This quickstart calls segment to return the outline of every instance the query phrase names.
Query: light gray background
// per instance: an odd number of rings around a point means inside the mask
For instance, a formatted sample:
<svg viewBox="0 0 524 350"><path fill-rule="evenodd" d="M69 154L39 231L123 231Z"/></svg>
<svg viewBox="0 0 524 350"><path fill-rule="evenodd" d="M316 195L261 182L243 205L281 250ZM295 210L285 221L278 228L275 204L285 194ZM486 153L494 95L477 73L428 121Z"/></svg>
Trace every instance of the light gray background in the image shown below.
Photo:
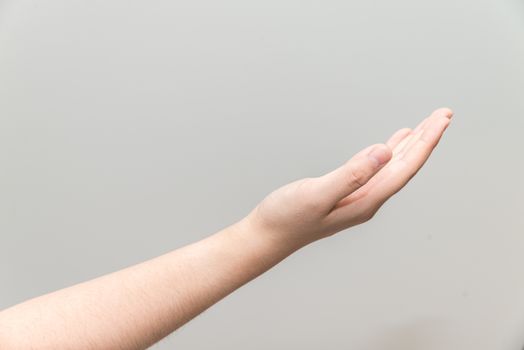
<svg viewBox="0 0 524 350"><path fill-rule="evenodd" d="M404 191L389 202L372 222L310 246L224 300L154 348L159 349L377 349L409 350L520 349L524 341L524 223L522 212L524 85L524 3L512 0L293 1L289 0L241 1L75 1L69 0L37 1L0 1L0 308L134 264L205 237L243 217L268 191L298 178L319 175L334 168L366 145L384 141L397 128L414 125L438 106L453 107L457 116L430 162Z"/></svg>

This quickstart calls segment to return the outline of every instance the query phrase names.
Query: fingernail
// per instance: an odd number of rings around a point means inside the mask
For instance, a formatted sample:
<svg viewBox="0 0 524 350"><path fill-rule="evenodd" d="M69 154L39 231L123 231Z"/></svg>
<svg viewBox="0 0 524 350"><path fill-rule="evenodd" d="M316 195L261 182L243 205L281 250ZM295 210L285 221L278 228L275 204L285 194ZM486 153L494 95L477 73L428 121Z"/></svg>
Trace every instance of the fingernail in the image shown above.
<svg viewBox="0 0 524 350"><path fill-rule="evenodd" d="M376 163L377 167L381 166L388 162L390 160L391 156L391 151L385 146L378 146L374 148L373 148L371 152L368 154L369 158L373 160Z"/></svg>

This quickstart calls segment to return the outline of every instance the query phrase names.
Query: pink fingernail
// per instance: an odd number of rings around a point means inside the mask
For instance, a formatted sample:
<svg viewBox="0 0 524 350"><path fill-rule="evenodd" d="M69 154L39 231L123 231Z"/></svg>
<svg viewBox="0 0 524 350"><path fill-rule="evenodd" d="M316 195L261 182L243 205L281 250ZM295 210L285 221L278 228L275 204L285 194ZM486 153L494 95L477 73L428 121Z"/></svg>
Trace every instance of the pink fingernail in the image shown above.
<svg viewBox="0 0 524 350"><path fill-rule="evenodd" d="M369 154L369 158L373 160L376 164L378 166L376 167L381 166L389 161L391 157L391 152L388 148L380 146L376 146Z"/></svg>

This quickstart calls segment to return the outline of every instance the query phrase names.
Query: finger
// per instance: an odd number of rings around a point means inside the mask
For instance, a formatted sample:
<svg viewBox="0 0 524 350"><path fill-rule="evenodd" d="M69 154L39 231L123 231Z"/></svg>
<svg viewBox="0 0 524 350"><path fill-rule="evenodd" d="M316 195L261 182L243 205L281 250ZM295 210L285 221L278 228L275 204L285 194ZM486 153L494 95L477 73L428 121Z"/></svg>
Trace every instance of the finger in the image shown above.
<svg viewBox="0 0 524 350"><path fill-rule="evenodd" d="M443 134L449 125L451 116L440 115L440 116L434 118L426 127L417 141L408 149L404 152L401 159L407 166L408 170L417 170L423 165L439 142Z"/></svg>
<svg viewBox="0 0 524 350"><path fill-rule="evenodd" d="M416 128L408 135L404 138L402 142L393 149L393 153L394 157L396 157L406 152L411 146L417 142L426 126L435 118L441 116L445 116L452 115L453 112L448 108L440 108L431 113L431 115L418 124Z"/></svg>
<svg viewBox="0 0 524 350"><path fill-rule="evenodd" d="M423 121L418 124L416 128L411 131L411 133L404 138L403 142L398 145L397 146L393 151L393 156L395 157L401 154L413 144L418 139L421 134L422 131L427 124L431 116L426 118Z"/></svg>
<svg viewBox="0 0 524 350"><path fill-rule="evenodd" d="M411 131L407 136L402 139L399 143L393 150L393 157L395 157L402 152L415 136L415 135L414 131Z"/></svg>
<svg viewBox="0 0 524 350"><path fill-rule="evenodd" d="M392 149L393 158L400 154L402 149L406 148L406 145L410 143L413 138L417 136L412 129L408 128L404 128L399 130L388 140L386 144ZM360 198L364 195L363 189L359 189L352 195L344 199L337 203L337 207L344 206ZM366 191L371 188L377 183L381 181L382 177L386 175L381 173L375 176L368 182L366 187ZM421 122L417 128L419 128L425 122Z"/></svg>
<svg viewBox="0 0 524 350"><path fill-rule="evenodd" d="M392 151L393 157L395 157L395 154L400 152L399 149L403 148L409 141L413 136L412 129L408 128L403 128L394 133L391 137L386 144ZM336 204L335 208L344 206L352 202L357 200L366 194L367 190L374 186L376 183L381 181L381 178L385 175L381 172L372 177L367 183L365 189L361 187L354 192L350 195L342 199ZM391 162L388 163L390 166Z"/></svg>
<svg viewBox="0 0 524 350"><path fill-rule="evenodd" d="M407 149L409 149L414 143L418 141L418 140L422 134L423 130L420 126L421 125L426 123L422 123L418 126L416 132L414 129L406 138L402 144L394 150L394 157L396 158L401 155L405 153Z"/></svg>
<svg viewBox="0 0 524 350"><path fill-rule="evenodd" d="M338 205L329 214L330 221L343 228L349 223L356 222L361 217L365 220L370 217L393 195L408 183L410 179L414 176L427 160L449 124L451 118L453 114L451 110L447 109L441 109L436 111L419 125L419 126L395 148L404 147L418 134L417 140L410 148L409 152L389 162L387 167L382 170L379 175L373 177L366 187L365 194L362 188L338 203L347 202L342 205Z"/></svg>
<svg viewBox="0 0 524 350"><path fill-rule="evenodd" d="M388 172L382 181L374 186L370 191L366 200L377 203L381 203L404 187L425 163L438 143L450 122L451 114L441 114L429 120L417 141L411 146L409 150L400 157L388 167Z"/></svg>
<svg viewBox="0 0 524 350"><path fill-rule="evenodd" d="M418 143L419 139L424 135L424 131L430 126L435 122L434 121L440 118L449 119L452 117L453 113L449 108L442 108L435 110L432 114L416 127L414 131L415 135L411 139L399 153L402 158L407 152L409 152L412 146Z"/></svg>
<svg viewBox="0 0 524 350"><path fill-rule="evenodd" d="M339 201L361 187L366 183L391 159L392 155L390 148L384 144L378 144L367 148L357 154L342 166L316 179L317 184L315 189L319 198L324 198L332 207Z"/></svg>
<svg viewBox="0 0 524 350"><path fill-rule="evenodd" d="M420 122L414 130L415 133L419 132L420 130L424 129L431 117L431 114L430 116L426 118L421 122Z"/></svg>
<svg viewBox="0 0 524 350"><path fill-rule="evenodd" d="M394 165L396 159L401 158L405 154L406 150L410 149L412 145L418 141L427 126L434 118L443 116L448 117L453 114L449 108L441 108L433 112L426 118L417 125L415 129L408 133L396 146L392 148L393 152L393 160L388 163L388 167ZM378 183L380 182L389 175L389 168L388 171L381 171L378 175L373 177L368 183L366 187L366 192L372 188ZM345 203L341 202L340 205L351 202L363 196L355 196L351 195ZM394 135L390 140L394 139L398 135ZM404 128L403 130L408 130L408 128ZM362 190L356 191L361 192ZM396 134L400 132L399 130Z"/></svg>
<svg viewBox="0 0 524 350"><path fill-rule="evenodd" d="M429 117L425 118L414 130L415 133L422 129L424 129L431 120L436 117L446 117L449 119L453 116L453 112L451 109L444 107L435 110L431 113Z"/></svg>
<svg viewBox="0 0 524 350"><path fill-rule="evenodd" d="M412 130L409 128L403 128L394 133L391 137L386 143L386 144L389 148L393 150L402 140L410 134Z"/></svg>

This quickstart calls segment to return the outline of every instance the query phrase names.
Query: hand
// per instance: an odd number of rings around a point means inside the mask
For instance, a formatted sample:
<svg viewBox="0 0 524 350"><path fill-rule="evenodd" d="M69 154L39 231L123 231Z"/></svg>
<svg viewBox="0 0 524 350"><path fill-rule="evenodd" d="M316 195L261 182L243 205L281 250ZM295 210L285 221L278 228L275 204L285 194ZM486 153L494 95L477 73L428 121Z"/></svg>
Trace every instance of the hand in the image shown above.
<svg viewBox="0 0 524 350"><path fill-rule="evenodd" d="M297 249L307 244L345 229L370 220L387 199L404 187L423 165L431 154L450 122L453 112L445 107L435 111L414 129L400 129L384 144L373 145L361 151L339 168L319 177L302 179L286 185L272 192L245 218L260 231L281 243Z"/></svg>

